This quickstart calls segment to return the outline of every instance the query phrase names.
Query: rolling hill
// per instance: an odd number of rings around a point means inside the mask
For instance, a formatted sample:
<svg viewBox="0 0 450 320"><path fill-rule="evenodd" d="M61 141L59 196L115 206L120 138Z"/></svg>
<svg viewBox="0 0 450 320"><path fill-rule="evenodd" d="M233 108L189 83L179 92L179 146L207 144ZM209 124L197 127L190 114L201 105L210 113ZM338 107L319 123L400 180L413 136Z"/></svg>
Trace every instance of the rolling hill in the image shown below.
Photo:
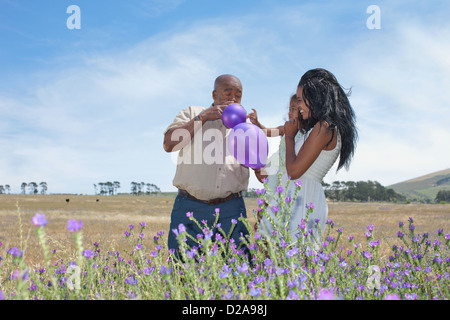
<svg viewBox="0 0 450 320"><path fill-rule="evenodd" d="M399 193L410 199L434 200L438 191L443 190L450 190L450 168L445 170L439 171L422 176L402 182L387 186L387 188L390 188Z"/></svg>

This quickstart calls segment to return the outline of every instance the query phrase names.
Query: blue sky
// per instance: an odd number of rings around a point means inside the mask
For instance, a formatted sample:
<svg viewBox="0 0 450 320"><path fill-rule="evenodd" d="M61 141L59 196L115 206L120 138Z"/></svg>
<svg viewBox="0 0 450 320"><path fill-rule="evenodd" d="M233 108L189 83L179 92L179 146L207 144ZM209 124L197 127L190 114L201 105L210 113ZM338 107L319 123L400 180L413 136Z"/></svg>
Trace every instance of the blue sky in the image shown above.
<svg viewBox="0 0 450 320"><path fill-rule="evenodd" d="M388 185L450 167L450 131L447 126L450 115L450 3L446 1L216 1L171 0L127 1L0 0L0 185L9 184L12 192L19 192L21 182L48 182L49 193L94 193L94 182L121 181L121 191L129 192L131 181L154 183L165 191L173 191L172 180L176 169L174 156L164 152L162 146L163 132L180 109L192 105L209 106L214 78L223 73L233 73L241 79L244 89L242 105L248 110L255 107L262 123L269 127L284 124L289 99L303 73L312 68L323 67L333 72L344 87L353 89L350 100L356 113L360 139L349 171L332 169L324 180L373 180ZM70 30L65 23L70 16L66 11L70 5L78 5L81 12L81 30ZM365 12L371 4L380 7L381 29L369 29L365 23L372 14ZM279 138L269 138L271 153L277 148ZM252 176L249 187L261 187Z"/></svg>

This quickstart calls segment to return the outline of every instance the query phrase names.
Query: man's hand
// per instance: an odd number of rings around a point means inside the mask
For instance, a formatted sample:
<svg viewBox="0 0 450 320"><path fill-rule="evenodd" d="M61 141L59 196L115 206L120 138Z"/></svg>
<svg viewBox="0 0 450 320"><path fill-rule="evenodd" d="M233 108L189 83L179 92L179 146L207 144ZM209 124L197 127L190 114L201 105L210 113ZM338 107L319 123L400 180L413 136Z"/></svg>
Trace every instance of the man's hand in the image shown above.
<svg viewBox="0 0 450 320"><path fill-rule="evenodd" d="M211 121L219 119L223 118L222 117L223 110L229 105L233 103L235 103L231 101L228 101L223 104L218 105L214 105L211 107L207 109L199 115L199 116L202 121L206 121L210 120Z"/></svg>

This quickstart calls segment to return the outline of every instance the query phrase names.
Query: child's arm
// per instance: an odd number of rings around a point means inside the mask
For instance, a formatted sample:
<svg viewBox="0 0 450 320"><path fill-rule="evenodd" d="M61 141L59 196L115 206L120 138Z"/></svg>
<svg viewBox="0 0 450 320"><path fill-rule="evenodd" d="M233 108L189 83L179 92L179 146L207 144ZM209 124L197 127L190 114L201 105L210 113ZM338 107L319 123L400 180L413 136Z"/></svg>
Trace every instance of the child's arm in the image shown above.
<svg viewBox="0 0 450 320"><path fill-rule="evenodd" d="M249 118L251 123L257 126L265 132L266 136L270 137L283 136L284 134L284 125L279 126L275 128L267 128L261 124L258 120L257 113L255 109L253 109L252 108L253 112L248 114L246 118Z"/></svg>

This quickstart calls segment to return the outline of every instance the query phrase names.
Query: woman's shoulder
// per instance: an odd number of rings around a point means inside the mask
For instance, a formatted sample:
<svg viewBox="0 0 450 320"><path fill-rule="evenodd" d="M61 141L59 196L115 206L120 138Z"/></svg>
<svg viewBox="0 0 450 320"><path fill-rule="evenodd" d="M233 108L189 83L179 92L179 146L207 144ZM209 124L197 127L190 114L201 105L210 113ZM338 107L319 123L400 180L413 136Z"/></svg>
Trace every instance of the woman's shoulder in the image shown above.
<svg viewBox="0 0 450 320"><path fill-rule="evenodd" d="M324 150L333 150L335 147L337 143L337 130L326 121L323 121L316 123L312 129L308 132L308 139L309 137L313 137L316 139L320 139L320 141L323 141L324 145Z"/></svg>

